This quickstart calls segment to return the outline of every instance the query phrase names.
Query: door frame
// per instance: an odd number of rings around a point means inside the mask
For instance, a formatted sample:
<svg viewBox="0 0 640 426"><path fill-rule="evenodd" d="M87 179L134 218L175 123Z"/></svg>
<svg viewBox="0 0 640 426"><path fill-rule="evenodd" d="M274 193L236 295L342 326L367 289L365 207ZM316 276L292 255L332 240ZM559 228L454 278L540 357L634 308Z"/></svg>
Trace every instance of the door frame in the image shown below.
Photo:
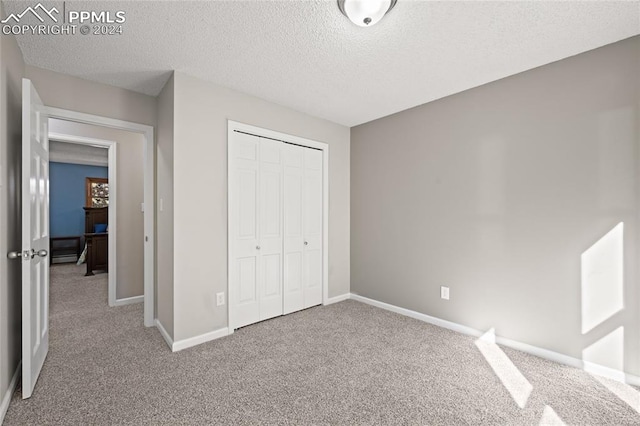
<svg viewBox="0 0 640 426"><path fill-rule="evenodd" d="M154 138L154 130L152 126L90 114L46 106L43 113L48 118L59 119L78 123L94 125L111 128L142 134L144 138L144 232L145 237L144 250L144 326L149 327L154 326L155 313L154 309L155 301L154 294L155 272L155 201L156 197L155 190L155 160L156 142ZM110 209L110 222L112 211L115 213L115 209ZM110 246L109 250L111 255L112 245L109 239ZM111 180L111 168L109 172ZM112 248L115 250L115 243Z"/></svg>
<svg viewBox="0 0 640 426"><path fill-rule="evenodd" d="M232 164L231 151L229 147L235 130L241 131L255 135L290 143L305 147L317 149L323 152L323 255L322 304L327 306L328 302L329 238L329 145L326 143L247 124L227 119L228 132L227 137L227 248L228 266L227 273L228 331L230 335L234 332L233 311L232 307L230 271L232 267L231 244L231 236L232 204L234 195L232 189Z"/></svg>
<svg viewBox="0 0 640 426"><path fill-rule="evenodd" d="M109 190L110 195L109 204L108 220L110 231L114 231L108 233L108 254L109 258L108 271L108 305L112 307L126 304L127 299L116 300L117 276L117 260L116 256L117 238L117 217L116 213L117 201L117 143L113 141L53 132L49 132L49 141L62 142L71 144L103 147L108 149L108 168Z"/></svg>

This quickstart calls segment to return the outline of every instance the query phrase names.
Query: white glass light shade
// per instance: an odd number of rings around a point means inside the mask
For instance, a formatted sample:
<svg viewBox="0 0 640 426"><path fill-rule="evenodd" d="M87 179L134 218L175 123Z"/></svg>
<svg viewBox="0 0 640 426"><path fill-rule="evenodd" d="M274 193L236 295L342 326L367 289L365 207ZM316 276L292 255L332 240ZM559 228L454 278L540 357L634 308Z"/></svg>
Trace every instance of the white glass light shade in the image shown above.
<svg viewBox="0 0 640 426"><path fill-rule="evenodd" d="M338 0L338 4L341 12L351 20L355 24L362 27L366 27L374 25L382 19L386 13L392 9L397 0Z"/></svg>

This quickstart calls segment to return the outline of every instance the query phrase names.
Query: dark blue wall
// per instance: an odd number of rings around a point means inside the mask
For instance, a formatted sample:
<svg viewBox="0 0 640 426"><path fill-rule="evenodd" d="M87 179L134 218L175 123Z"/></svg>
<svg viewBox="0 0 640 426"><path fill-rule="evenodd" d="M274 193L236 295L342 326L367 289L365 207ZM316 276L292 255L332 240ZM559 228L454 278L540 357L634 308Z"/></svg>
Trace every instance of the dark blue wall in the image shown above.
<svg viewBox="0 0 640 426"><path fill-rule="evenodd" d="M85 183L85 177L108 178L108 167L103 167L50 162L50 225L52 237L82 235L84 231Z"/></svg>

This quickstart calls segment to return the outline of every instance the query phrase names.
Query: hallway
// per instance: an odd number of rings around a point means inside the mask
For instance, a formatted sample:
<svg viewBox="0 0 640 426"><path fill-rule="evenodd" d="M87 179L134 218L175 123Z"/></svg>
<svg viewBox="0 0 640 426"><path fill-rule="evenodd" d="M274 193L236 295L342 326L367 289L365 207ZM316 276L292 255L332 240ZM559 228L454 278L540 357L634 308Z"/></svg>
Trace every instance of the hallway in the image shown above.
<svg viewBox="0 0 640 426"><path fill-rule="evenodd" d="M142 304L138 304L109 308L107 302L107 287L108 273L85 277L86 265L64 264L53 264L51 268L50 311L50 341L49 352L33 395L29 400L23 400L19 388L15 393L5 420L5 425L53 423L57 424L105 422L104 413L114 409L113 398L124 398L123 392L132 392L127 398L142 400L138 395L136 378L145 364L144 360L129 359L131 344L140 347L134 354L169 352L159 333L153 328L144 328ZM112 392L117 386L118 392ZM118 411L127 407L118 407Z"/></svg>

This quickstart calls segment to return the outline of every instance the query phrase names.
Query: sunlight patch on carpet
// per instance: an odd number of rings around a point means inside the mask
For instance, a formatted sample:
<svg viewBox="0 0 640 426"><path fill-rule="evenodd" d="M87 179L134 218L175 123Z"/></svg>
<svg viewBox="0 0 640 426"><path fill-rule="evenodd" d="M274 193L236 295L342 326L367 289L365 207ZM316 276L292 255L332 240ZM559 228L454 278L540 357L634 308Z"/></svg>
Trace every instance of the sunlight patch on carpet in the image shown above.
<svg viewBox="0 0 640 426"><path fill-rule="evenodd" d="M542 417L540 421L539 426L566 426L566 424L553 409L551 406L546 405L544 409Z"/></svg>
<svg viewBox="0 0 640 426"><path fill-rule="evenodd" d="M484 357L504 386L509 392L516 403L520 408L524 408L533 389L531 384L495 342L495 330L491 329L474 342L476 346Z"/></svg>

